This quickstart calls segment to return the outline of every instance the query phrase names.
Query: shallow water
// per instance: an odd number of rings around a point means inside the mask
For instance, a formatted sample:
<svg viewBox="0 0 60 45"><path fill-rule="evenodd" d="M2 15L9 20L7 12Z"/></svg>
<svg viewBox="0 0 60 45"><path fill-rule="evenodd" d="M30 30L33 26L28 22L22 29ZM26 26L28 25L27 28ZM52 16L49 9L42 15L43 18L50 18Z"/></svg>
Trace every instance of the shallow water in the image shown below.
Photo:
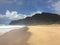
<svg viewBox="0 0 60 45"><path fill-rule="evenodd" d="M25 25L0 25L0 35L1 35L14 29L17 29L25 27Z"/></svg>

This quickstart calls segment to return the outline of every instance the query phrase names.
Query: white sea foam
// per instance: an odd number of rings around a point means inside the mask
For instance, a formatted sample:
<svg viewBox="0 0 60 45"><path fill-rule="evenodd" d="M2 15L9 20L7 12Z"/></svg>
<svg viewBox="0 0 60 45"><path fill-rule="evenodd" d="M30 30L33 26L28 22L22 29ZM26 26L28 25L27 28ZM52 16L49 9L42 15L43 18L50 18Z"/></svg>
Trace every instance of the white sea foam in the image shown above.
<svg viewBox="0 0 60 45"><path fill-rule="evenodd" d="M17 29L25 27L25 25L0 25L0 35L1 35L14 29Z"/></svg>

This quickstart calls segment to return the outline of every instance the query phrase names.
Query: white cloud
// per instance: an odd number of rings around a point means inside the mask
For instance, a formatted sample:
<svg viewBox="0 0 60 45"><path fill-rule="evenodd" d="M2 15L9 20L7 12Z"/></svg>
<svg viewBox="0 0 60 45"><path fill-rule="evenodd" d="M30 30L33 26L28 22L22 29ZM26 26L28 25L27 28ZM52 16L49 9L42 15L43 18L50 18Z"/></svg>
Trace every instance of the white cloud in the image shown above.
<svg viewBox="0 0 60 45"><path fill-rule="evenodd" d="M18 14L18 12L17 11L13 11L11 12L8 10L7 9L5 16L6 17L11 20L16 20L23 19L27 17L30 17L36 14L37 13L43 14L41 13L44 11L38 11L34 12L29 15L22 14Z"/></svg>
<svg viewBox="0 0 60 45"><path fill-rule="evenodd" d="M6 15L5 16L10 19L13 20L17 20L26 18L26 15L22 14L18 14L18 12L14 11L10 12L8 9L6 12Z"/></svg>
<svg viewBox="0 0 60 45"><path fill-rule="evenodd" d="M30 15L36 15L34 14L38 13L42 14L42 11L38 11L34 12Z"/></svg>
<svg viewBox="0 0 60 45"><path fill-rule="evenodd" d="M42 11L38 11L31 13L33 14L28 15L22 14L18 14L18 12L16 11L11 11L11 12L8 10L7 10L5 15L0 14L0 20L3 19L15 20L23 19L27 17L28 16L32 16L36 14L37 13L43 14L42 13Z"/></svg>
<svg viewBox="0 0 60 45"><path fill-rule="evenodd" d="M15 11L9 12L11 11L7 10L5 15L0 14L0 24L4 24L9 23L13 20L17 20L26 18L27 16L23 14L19 14Z"/></svg>
<svg viewBox="0 0 60 45"><path fill-rule="evenodd" d="M11 21L16 20L24 19L29 16L30 17L36 14L37 13L43 14L42 13L42 11L37 11L32 13L31 15L20 14L19 15L17 11L11 11L7 10L5 15L0 14L0 24L9 24Z"/></svg>
<svg viewBox="0 0 60 45"><path fill-rule="evenodd" d="M42 14L43 11L38 11L31 13L31 15L29 15L30 17L38 13Z"/></svg>
<svg viewBox="0 0 60 45"><path fill-rule="evenodd" d="M53 13L60 14L60 0L48 0L47 3L48 5L49 3L48 8L49 8L53 11L55 12Z"/></svg>
<svg viewBox="0 0 60 45"><path fill-rule="evenodd" d="M11 21L16 20L23 19L27 17L26 15L22 14L18 14L18 12L16 11L11 11L11 12L8 10L7 10L5 15L0 14L0 24L9 24Z"/></svg>
<svg viewBox="0 0 60 45"><path fill-rule="evenodd" d="M16 20L23 19L29 16L31 17L32 16L36 14L37 13L43 14L41 13L44 11L38 11L34 12L29 15L22 14L18 14L18 12L16 11L11 11L11 12L8 10L7 10L5 15L3 16L1 15L0 17L3 18L1 17L6 18L7 18L11 20Z"/></svg>
<svg viewBox="0 0 60 45"><path fill-rule="evenodd" d="M60 14L60 1L55 2L53 5L52 3L52 8L54 9L55 13Z"/></svg>

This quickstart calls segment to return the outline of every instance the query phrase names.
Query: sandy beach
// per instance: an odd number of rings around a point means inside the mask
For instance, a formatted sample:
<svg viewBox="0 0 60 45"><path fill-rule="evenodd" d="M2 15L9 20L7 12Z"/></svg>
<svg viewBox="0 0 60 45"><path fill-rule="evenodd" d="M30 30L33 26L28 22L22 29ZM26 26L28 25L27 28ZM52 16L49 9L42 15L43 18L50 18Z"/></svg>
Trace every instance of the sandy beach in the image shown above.
<svg viewBox="0 0 60 45"><path fill-rule="evenodd" d="M15 30L17 29L13 30L12 30L8 32L1 36L0 37L0 45L60 45L60 25L56 24L58 25L41 25L33 26L29 26L19 29Z"/></svg>
<svg viewBox="0 0 60 45"><path fill-rule="evenodd" d="M60 25L41 25L39 26L27 26L29 27L29 31L30 31L32 35L30 37L28 41L29 45L60 45Z"/></svg>

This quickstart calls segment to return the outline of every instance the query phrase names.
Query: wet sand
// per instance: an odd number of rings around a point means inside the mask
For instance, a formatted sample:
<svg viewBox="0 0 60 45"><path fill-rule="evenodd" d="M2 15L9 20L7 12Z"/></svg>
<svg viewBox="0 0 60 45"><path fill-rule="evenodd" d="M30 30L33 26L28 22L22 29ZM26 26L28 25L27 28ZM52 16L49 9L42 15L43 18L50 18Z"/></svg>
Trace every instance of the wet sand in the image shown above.
<svg viewBox="0 0 60 45"><path fill-rule="evenodd" d="M8 32L1 36L0 37L0 45L28 45L27 41L29 38L31 34L30 32L29 32L27 27L24 27L24 28L12 30Z"/></svg>
<svg viewBox="0 0 60 45"><path fill-rule="evenodd" d="M60 25L39 25L35 26L28 26L20 29L16 29L4 34L5 35L0 36L0 45L60 45Z"/></svg>

